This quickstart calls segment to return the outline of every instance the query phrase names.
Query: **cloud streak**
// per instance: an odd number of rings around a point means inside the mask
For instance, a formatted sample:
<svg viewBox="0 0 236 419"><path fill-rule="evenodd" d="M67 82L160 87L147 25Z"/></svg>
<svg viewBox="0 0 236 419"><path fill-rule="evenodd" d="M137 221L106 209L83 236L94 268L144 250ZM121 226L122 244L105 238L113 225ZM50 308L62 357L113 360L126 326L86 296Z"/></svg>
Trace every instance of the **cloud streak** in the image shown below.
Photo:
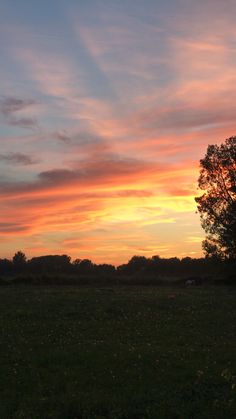
<svg viewBox="0 0 236 419"><path fill-rule="evenodd" d="M7 117L12 115L19 111L21 111L31 106L36 104L36 101L35 101L31 99L22 99L14 97L3 97L0 101L0 111L3 115Z"/></svg>
<svg viewBox="0 0 236 419"><path fill-rule="evenodd" d="M31 156L22 153L18 153L10 152L12 153L4 154L0 154L0 161L4 161L2 162L17 164L25 166L32 165L38 163L38 160L37 160Z"/></svg>
<svg viewBox="0 0 236 419"><path fill-rule="evenodd" d="M0 114L5 118L8 125L17 127L34 129L38 124L36 118L21 116L22 112L27 112L31 108L38 104L36 101L31 99L25 99L13 97L2 97L0 100Z"/></svg>

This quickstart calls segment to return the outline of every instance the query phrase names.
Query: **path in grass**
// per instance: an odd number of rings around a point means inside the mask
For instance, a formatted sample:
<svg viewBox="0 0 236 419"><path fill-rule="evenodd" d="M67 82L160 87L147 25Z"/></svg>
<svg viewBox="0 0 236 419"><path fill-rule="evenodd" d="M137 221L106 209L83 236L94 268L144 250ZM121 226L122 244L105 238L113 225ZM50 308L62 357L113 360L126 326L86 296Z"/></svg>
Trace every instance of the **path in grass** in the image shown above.
<svg viewBox="0 0 236 419"><path fill-rule="evenodd" d="M0 326L1 330L0 351L0 418L43 419L53 418L62 419L211 419L230 419L236 417L236 324L236 290L224 288L202 288L182 289L138 287L105 289L76 287L1 287L0 292Z"/></svg>

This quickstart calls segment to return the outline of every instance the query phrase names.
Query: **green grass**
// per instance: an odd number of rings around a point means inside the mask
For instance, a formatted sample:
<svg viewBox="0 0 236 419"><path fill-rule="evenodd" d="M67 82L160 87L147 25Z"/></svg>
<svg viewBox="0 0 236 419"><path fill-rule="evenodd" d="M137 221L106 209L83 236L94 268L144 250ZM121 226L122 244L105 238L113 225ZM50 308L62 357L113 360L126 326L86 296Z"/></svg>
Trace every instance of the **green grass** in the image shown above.
<svg viewBox="0 0 236 419"><path fill-rule="evenodd" d="M196 288L168 288L128 287L108 289L73 287L21 287L0 287L0 419L41 419L231 419L236 417L236 290L222 287Z"/></svg>

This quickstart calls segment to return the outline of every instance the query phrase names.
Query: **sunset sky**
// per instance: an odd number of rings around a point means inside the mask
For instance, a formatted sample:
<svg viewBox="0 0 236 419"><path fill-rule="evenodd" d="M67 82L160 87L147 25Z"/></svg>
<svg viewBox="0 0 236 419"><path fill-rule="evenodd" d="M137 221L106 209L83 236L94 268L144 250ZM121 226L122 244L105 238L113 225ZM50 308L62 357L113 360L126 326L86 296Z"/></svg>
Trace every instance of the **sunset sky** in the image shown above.
<svg viewBox="0 0 236 419"><path fill-rule="evenodd" d="M0 5L0 138L1 142L0 157L0 257L12 257L16 250L23 250L28 257L47 254L68 254L75 258L89 258L95 262L122 263L134 255L170 257L202 256L201 242L204 237L194 199L198 194L197 183L199 171L199 159L205 155L207 145L223 142L226 138L236 134L236 30L235 26L236 6L235 0L8 0L1 0Z"/></svg>

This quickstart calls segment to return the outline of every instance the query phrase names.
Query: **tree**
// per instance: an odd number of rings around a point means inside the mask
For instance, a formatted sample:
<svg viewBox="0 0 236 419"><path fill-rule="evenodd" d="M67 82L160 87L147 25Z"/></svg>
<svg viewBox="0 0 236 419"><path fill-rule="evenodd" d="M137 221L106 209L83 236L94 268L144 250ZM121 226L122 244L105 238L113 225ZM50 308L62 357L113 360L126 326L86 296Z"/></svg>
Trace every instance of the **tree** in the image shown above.
<svg viewBox="0 0 236 419"><path fill-rule="evenodd" d="M146 269L148 267L149 263L149 259L148 259L144 256L134 255L129 261L127 265L127 270L130 272L136 272L142 270L142 271Z"/></svg>
<svg viewBox="0 0 236 419"><path fill-rule="evenodd" d="M44 255L46 256L33 257L29 262L29 267L32 271L37 272L45 272L43 273L50 272L66 272L70 271L71 267L70 260L70 256L66 255Z"/></svg>
<svg viewBox="0 0 236 419"><path fill-rule="evenodd" d="M19 251L15 253L12 260L14 268L18 271L22 271L25 267L27 262L25 254L21 251Z"/></svg>
<svg viewBox="0 0 236 419"><path fill-rule="evenodd" d="M225 260L225 259L236 260L236 136L227 139L220 145L209 145L205 157L200 162L200 175L198 181L199 188L204 191L203 195L195 198L198 210L200 214L202 226L206 233L206 238L203 242L203 249L207 257L215 257Z"/></svg>
<svg viewBox="0 0 236 419"><path fill-rule="evenodd" d="M94 266L95 266L91 260L87 259L82 259L79 264L78 267L81 272L91 272L92 269L93 271Z"/></svg>

